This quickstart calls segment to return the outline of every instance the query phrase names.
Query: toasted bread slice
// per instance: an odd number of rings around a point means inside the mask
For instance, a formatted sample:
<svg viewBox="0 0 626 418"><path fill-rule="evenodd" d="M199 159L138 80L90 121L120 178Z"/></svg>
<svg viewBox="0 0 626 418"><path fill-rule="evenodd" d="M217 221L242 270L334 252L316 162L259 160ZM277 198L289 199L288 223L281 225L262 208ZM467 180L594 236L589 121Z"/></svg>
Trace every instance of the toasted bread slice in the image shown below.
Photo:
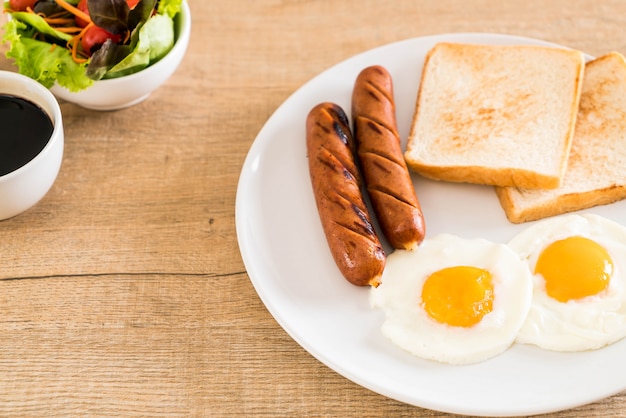
<svg viewBox="0 0 626 418"><path fill-rule="evenodd" d="M570 147L579 101L584 69L584 55L578 51L541 46L481 45L441 43L429 51L424 65L417 103L405 153L405 159L409 167L425 177L439 180L531 188L555 188L560 184Z"/></svg>
<svg viewBox="0 0 626 418"><path fill-rule="evenodd" d="M610 203L626 198L626 61L620 53L613 52L589 62L586 68L575 132L568 163L561 187L551 190L526 190L512 187L496 188L496 192L510 222L520 223Z"/></svg>

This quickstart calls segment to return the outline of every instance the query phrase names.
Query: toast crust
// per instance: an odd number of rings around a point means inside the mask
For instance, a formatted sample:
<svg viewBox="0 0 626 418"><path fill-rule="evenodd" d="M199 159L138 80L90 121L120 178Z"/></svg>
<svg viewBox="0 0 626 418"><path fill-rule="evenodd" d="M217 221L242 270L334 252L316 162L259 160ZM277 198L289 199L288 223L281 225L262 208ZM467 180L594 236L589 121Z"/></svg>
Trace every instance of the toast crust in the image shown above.
<svg viewBox="0 0 626 418"><path fill-rule="evenodd" d="M564 194L553 197L552 199L548 198L536 202L535 206L524 208L520 208L516 202L514 196L504 188L496 187L496 193L500 203L509 221L516 224L523 223L572 212L597 206L611 204L626 198L626 186L622 185L613 185L605 188L584 192Z"/></svg>

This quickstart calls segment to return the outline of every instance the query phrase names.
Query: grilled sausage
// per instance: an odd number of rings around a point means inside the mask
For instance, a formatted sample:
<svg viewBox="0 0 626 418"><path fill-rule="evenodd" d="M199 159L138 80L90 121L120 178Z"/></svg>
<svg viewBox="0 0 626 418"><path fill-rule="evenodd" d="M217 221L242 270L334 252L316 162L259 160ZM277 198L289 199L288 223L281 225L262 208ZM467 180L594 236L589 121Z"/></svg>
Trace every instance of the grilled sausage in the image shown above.
<svg viewBox="0 0 626 418"><path fill-rule="evenodd" d="M425 226L423 214L403 155L397 127L392 79L386 69L380 66L372 66L364 69L358 76L355 82L352 98L352 113L357 152L366 187L375 213L383 233L393 248L400 249L414 249L423 241L425 234Z"/></svg>
<svg viewBox="0 0 626 418"><path fill-rule="evenodd" d="M313 108L308 114L306 122L306 141L310 175L319 215L327 241L333 257L343 276L353 284L361 286L369 285L378 286L386 261L386 256L371 221L361 190L362 180L356 164L354 149L354 141L349 125L349 120L342 108L334 103L321 103Z"/></svg>

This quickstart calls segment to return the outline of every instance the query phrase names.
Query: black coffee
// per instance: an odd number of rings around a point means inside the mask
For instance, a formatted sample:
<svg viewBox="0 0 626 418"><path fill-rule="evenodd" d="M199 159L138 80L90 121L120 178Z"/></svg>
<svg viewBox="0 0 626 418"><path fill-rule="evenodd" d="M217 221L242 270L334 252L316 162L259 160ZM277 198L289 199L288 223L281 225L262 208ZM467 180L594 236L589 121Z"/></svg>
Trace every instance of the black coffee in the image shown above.
<svg viewBox="0 0 626 418"><path fill-rule="evenodd" d="M53 124L51 119L45 111L35 104L27 100L12 95L0 94L0 176L7 174L23 166L35 157L45 146L49 140L53 131Z"/></svg>

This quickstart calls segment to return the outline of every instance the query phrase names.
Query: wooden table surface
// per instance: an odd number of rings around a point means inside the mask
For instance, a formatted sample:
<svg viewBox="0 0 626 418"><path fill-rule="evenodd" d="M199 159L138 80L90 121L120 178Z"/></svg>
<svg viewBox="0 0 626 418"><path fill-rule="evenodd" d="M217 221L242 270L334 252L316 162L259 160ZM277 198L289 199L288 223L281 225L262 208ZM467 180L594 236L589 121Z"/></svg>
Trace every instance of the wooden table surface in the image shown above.
<svg viewBox="0 0 626 418"><path fill-rule="evenodd" d="M288 96L321 71L360 52L398 40L447 32L493 32L540 38L597 55L613 50L626 52L626 2L619 0L416 0L395 1L263 0L189 0L193 25L188 53L176 73L144 102L122 111L94 112L63 102L66 145L61 173L50 192L34 208L14 218L0 222L0 416L122 416L126 417L167 416L406 416L447 417L451 415L407 405L362 388L323 365L292 340L267 311L250 282L240 255L235 228L235 194L242 165L253 140L268 118ZM611 417L626 414L626 392L592 404L547 415L551 417ZM15 70L1 46L0 69Z"/></svg>

